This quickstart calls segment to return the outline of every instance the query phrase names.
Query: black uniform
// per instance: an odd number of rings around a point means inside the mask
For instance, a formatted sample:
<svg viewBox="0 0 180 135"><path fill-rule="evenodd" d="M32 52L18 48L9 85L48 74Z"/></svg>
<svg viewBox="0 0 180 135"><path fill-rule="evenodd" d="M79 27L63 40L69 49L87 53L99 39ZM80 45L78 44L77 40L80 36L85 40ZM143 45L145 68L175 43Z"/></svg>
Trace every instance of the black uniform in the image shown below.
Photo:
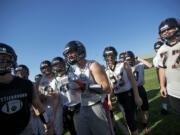
<svg viewBox="0 0 180 135"><path fill-rule="evenodd" d="M0 134L3 133L7 134L8 135L16 135L22 132L28 124L30 119L30 110L32 102L32 99L33 85L31 81L22 79L15 76L11 82L7 84L3 83L0 83Z"/></svg>

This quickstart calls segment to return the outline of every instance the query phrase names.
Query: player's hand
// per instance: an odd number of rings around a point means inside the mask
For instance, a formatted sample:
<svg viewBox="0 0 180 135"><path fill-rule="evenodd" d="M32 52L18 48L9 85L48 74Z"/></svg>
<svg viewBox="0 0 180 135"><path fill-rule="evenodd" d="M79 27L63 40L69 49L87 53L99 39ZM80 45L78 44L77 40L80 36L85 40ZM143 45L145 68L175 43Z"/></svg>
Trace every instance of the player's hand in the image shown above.
<svg viewBox="0 0 180 135"><path fill-rule="evenodd" d="M140 98L142 97L137 96L139 97L135 98L135 102L138 107L141 107L143 103L142 99Z"/></svg>
<svg viewBox="0 0 180 135"><path fill-rule="evenodd" d="M77 90L82 90L83 91L88 87L87 84L82 82L83 81L78 80L74 80L69 83L68 84L69 89L75 90L79 89Z"/></svg>
<svg viewBox="0 0 180 135"><path fill-rule="evenodd" d="M108 101L108 106L111 111L112 109L112 102L110 101Z"/></svg>
<svg viewBox="0 0 180 135"><path fill-rule="evenodd" d="M165 87L161 87L163 88L160 88L160 95L163 97L167 97L167 91Z"/></svg>

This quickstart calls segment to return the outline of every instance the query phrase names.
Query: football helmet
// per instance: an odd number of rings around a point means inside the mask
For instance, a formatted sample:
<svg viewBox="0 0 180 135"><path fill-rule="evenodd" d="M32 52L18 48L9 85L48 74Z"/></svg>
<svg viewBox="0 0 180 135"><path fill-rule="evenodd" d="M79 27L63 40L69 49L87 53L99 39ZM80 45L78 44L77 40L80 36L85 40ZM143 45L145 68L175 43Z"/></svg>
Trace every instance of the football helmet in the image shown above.
<svg viewBox="0 0 180 135"><path fill-rule="evenodd" d="M26 65L20 64L22 65L18 65L15 69L15 75L20 77L23 78L27 79L29 75L29 69Z"/></svg>
<svg viewBox="0 0 180 135"><path fill-rule="evenodd" d="M68 42L65 47L64 50L63 54L68 63L72 65L75 64L80 60L85 58L86 56L86 50L82 42L74 40L69 42ZM75 52L75 55L74 56L70 56L69 53L71 52Z"/></svg>
<svg viewBox="0 0 180 135"><path fill-rule="evenodd" d="M158 41L154 44L154 49L156 53L160 47L164 44L162 41Z"/></svg>
<svg viewBox="0 0 180 135"><path fill-rule="evenodd" d="M124 62L125 60L125 52L121 52L119 55L119 60L120 62Z"/></svg>
<svg viewBox="0 0 180 135"><path fill-rule="evenodd" d="M169 43L173 40L178 36L180 36L180 29L179 31L180 27L178 26L180 26L177 20L178 19L172 18L168 18L164 20L160 23L159 28L159 33L161 40L166 41L164 42Z"/></svg>
<svg viewBox="0 0 180 135"><path fill-rule="evenodd" d="M52 68L52 72L56 75L60 73L60 74L66 71L66 64L63 58L59 57L56 57L52 59L51 64Z"/></svg>
<svg viewBox="0 0 180 135"><path fill-rule="evenodd" d="M11 72L11 70L15 68L17 63L17 56L13 48L6 44L2 43L0 43L0 75L4 75Z"/></svg>
<svg viewBox="0 0 180 135"><path fill-rule="evenodd" d="M115 59L116 61L117 57L117 52L115 48L111 46L107 47L106 47L103 52L103 56L105 60L109 57L111 57L111 59Z"/></svg>
<svg viewBox="0 0 180 135"><path fill-rule="evenodd" d="M103 56L105 61L106 61L106 65L111 69L114 70L116 62L117 56L117 52L115 48L111 46L107 47L106 47L103 52Z"/></svg>
<svg viewBox="0 0 180 135"><path fill-rule="evenodd" d="M41 80L42 76L42 74L39 74L35 75L35 79L34 77L35 82L39 82Z"/></svg>
<svg viewBox="0 0 180 135"><path fill-rule="evenodd" d="M131 51L126 51L125 54L125 60L130 66L134 66L135 64L135 56L133 52Z"/></svg>

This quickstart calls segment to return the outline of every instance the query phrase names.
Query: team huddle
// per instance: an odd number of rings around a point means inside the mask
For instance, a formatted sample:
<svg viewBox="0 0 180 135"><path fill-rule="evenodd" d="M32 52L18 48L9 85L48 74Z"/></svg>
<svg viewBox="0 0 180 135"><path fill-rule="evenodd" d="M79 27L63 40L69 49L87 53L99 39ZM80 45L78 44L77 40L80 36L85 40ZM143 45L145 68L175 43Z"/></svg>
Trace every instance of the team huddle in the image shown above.
<svg viewBox="0 0 180 135"><path fill-rule="evenodd" d="M94 60L86 60L86 50L85 46L82 42L75 40L69 42L65 45L63 53L64 58L60 57L54 57L51 61L45 60L40 63L40 68L41 74L35 75L35 82L28 80L29 70L27 66L22 64L17 65L17 55L12 47L4 43L0 43L0 122L1 132L10 135L63 135L67 130L72 135L113 135L118 134L114 122L111 98L112 96L116 97L120 111L123 112L129 134L134 135L139 135L136 116L137 111L141 113L141 121L145 134L151 133L151 129L148 124L149 120L149 105L146 91L144 87L144 68L156 67L160 85L160 92L161 96L168 100L174 111L179 115L180 113L180 90L179 86L180 78L180 25L178 20L174 18L167 18L159 25L159 35L161 40L154 44L156 55L153 60L153 64L140 57L136 56L133 52L129 50L119 53L119 59L117 50L112 46L105 47L102 56L106 63L104 66ZM163 111L167 111L167 105L163 102Z"/></svg>

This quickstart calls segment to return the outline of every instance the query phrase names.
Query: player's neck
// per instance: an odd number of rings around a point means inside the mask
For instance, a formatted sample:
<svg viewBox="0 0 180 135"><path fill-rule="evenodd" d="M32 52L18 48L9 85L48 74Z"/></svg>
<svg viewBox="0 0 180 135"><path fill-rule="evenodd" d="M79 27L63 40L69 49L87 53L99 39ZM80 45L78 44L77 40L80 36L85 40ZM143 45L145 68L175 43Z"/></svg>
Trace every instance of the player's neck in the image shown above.
<svg viewBox="0 0 180 135"><path fill-rule="evenodd" d="M79 67L80 68L84 68L86 64L86 60L84 59L83 59L81 60L77 63L78 68Z"/></svg>

